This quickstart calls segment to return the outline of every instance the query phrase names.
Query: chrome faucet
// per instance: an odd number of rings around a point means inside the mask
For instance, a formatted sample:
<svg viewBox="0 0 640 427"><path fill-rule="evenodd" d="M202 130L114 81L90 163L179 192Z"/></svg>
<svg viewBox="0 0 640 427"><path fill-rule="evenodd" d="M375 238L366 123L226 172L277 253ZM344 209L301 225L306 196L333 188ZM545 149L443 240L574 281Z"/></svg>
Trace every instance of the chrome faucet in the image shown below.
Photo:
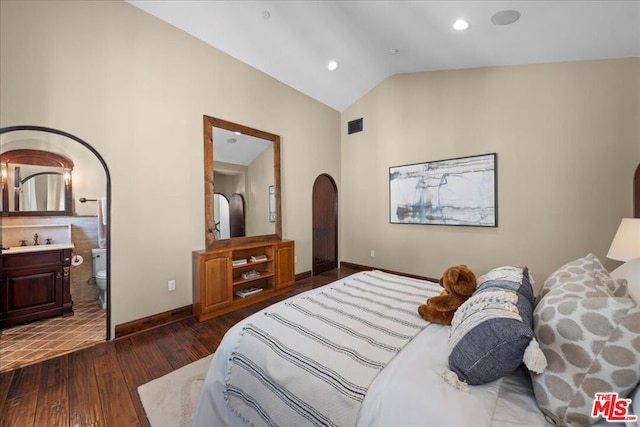
<svg viewBox="0 0 640 427"><path fill-rule="evenodd" d="M37 245L39 245L39 240L38 242L39 237L37 233L35 233L34 236L34 246Z"/></svg>

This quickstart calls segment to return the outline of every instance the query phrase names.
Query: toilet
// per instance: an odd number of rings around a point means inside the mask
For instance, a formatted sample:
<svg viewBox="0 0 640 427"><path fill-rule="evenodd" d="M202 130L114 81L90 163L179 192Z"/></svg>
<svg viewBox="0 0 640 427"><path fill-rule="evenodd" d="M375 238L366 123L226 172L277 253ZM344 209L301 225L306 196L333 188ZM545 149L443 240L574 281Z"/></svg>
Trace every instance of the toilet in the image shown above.
<svg viewBox="0 0 640 427"><path fill-rule="evenodd" d="M107 303L107 296L106 292L107 284L107 258L106 249L102 248L97 248L95 249L91 249L92 259L92 271L93 277L97 286L100 291L99 299L102 309L106 309Z"/></svg>

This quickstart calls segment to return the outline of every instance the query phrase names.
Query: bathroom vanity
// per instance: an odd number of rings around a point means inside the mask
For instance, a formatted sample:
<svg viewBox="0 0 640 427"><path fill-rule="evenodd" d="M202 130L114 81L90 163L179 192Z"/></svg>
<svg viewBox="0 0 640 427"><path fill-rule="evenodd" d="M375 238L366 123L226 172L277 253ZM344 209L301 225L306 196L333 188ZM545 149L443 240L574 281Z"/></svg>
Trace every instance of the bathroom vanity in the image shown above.
<svg viewBox="0 0 640 427"><path fill-rule="evenodd" d="M21 324L49 317L73 315L72 302L70 290L72 252L75 246L71 242L71 228L70 224L32 225L4 226L0 227L2 249L0 257L0 328Z"/></svg>
<svg viewBox="0 0 640 427"><path fill-rule="evenodd" d="M70 287L71 245L40 245L37 250L27 251L20 251L18 247L2 253L0 292L0 328L25 323L44 318L61 315L66 316L73 315Z"/></svg>

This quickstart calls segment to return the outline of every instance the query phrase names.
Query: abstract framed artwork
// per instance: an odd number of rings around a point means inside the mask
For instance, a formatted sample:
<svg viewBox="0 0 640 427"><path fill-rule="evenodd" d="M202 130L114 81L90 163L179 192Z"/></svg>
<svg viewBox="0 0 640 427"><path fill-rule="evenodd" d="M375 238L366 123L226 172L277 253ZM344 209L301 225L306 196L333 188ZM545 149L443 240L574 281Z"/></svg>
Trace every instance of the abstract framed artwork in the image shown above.
<svg viewBox="0 0 640 427"><path fill-rule="evenodd" d="M394 224L423 224L497 227L497 153L486 154L391 167L389 173L390 222Z"/></svg>

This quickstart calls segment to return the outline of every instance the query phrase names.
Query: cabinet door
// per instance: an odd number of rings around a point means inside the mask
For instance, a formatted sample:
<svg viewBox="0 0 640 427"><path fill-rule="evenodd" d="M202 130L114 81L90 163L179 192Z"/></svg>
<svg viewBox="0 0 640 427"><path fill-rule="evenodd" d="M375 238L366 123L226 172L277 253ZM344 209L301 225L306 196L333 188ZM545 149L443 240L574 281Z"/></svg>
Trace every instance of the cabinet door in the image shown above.
<svg viewBox="0 0 640 427"><path fill-rule="evenodd" d="M295 253L293 241L285 241L280 243L276 246L275 283L276 289L295 285L295 268L294 257Z"/></svg>
<svg viewBox="0 0 640 427"><path fill-rule="evenodd" d="M230 304L232 300L232 267L230 257L215 257L204 260L203 265L204 274L201 292L201 311L205 313L226 305Z"/></svg>
<svg viewBox="0 0 640 427"><path fill-rule="evenodd" d="M3 272L4 277L3 284L3 306L5 325L16 324L62 314L63 295L62 290L62 268L53 266L24 269L19 269Z"/></svg>

